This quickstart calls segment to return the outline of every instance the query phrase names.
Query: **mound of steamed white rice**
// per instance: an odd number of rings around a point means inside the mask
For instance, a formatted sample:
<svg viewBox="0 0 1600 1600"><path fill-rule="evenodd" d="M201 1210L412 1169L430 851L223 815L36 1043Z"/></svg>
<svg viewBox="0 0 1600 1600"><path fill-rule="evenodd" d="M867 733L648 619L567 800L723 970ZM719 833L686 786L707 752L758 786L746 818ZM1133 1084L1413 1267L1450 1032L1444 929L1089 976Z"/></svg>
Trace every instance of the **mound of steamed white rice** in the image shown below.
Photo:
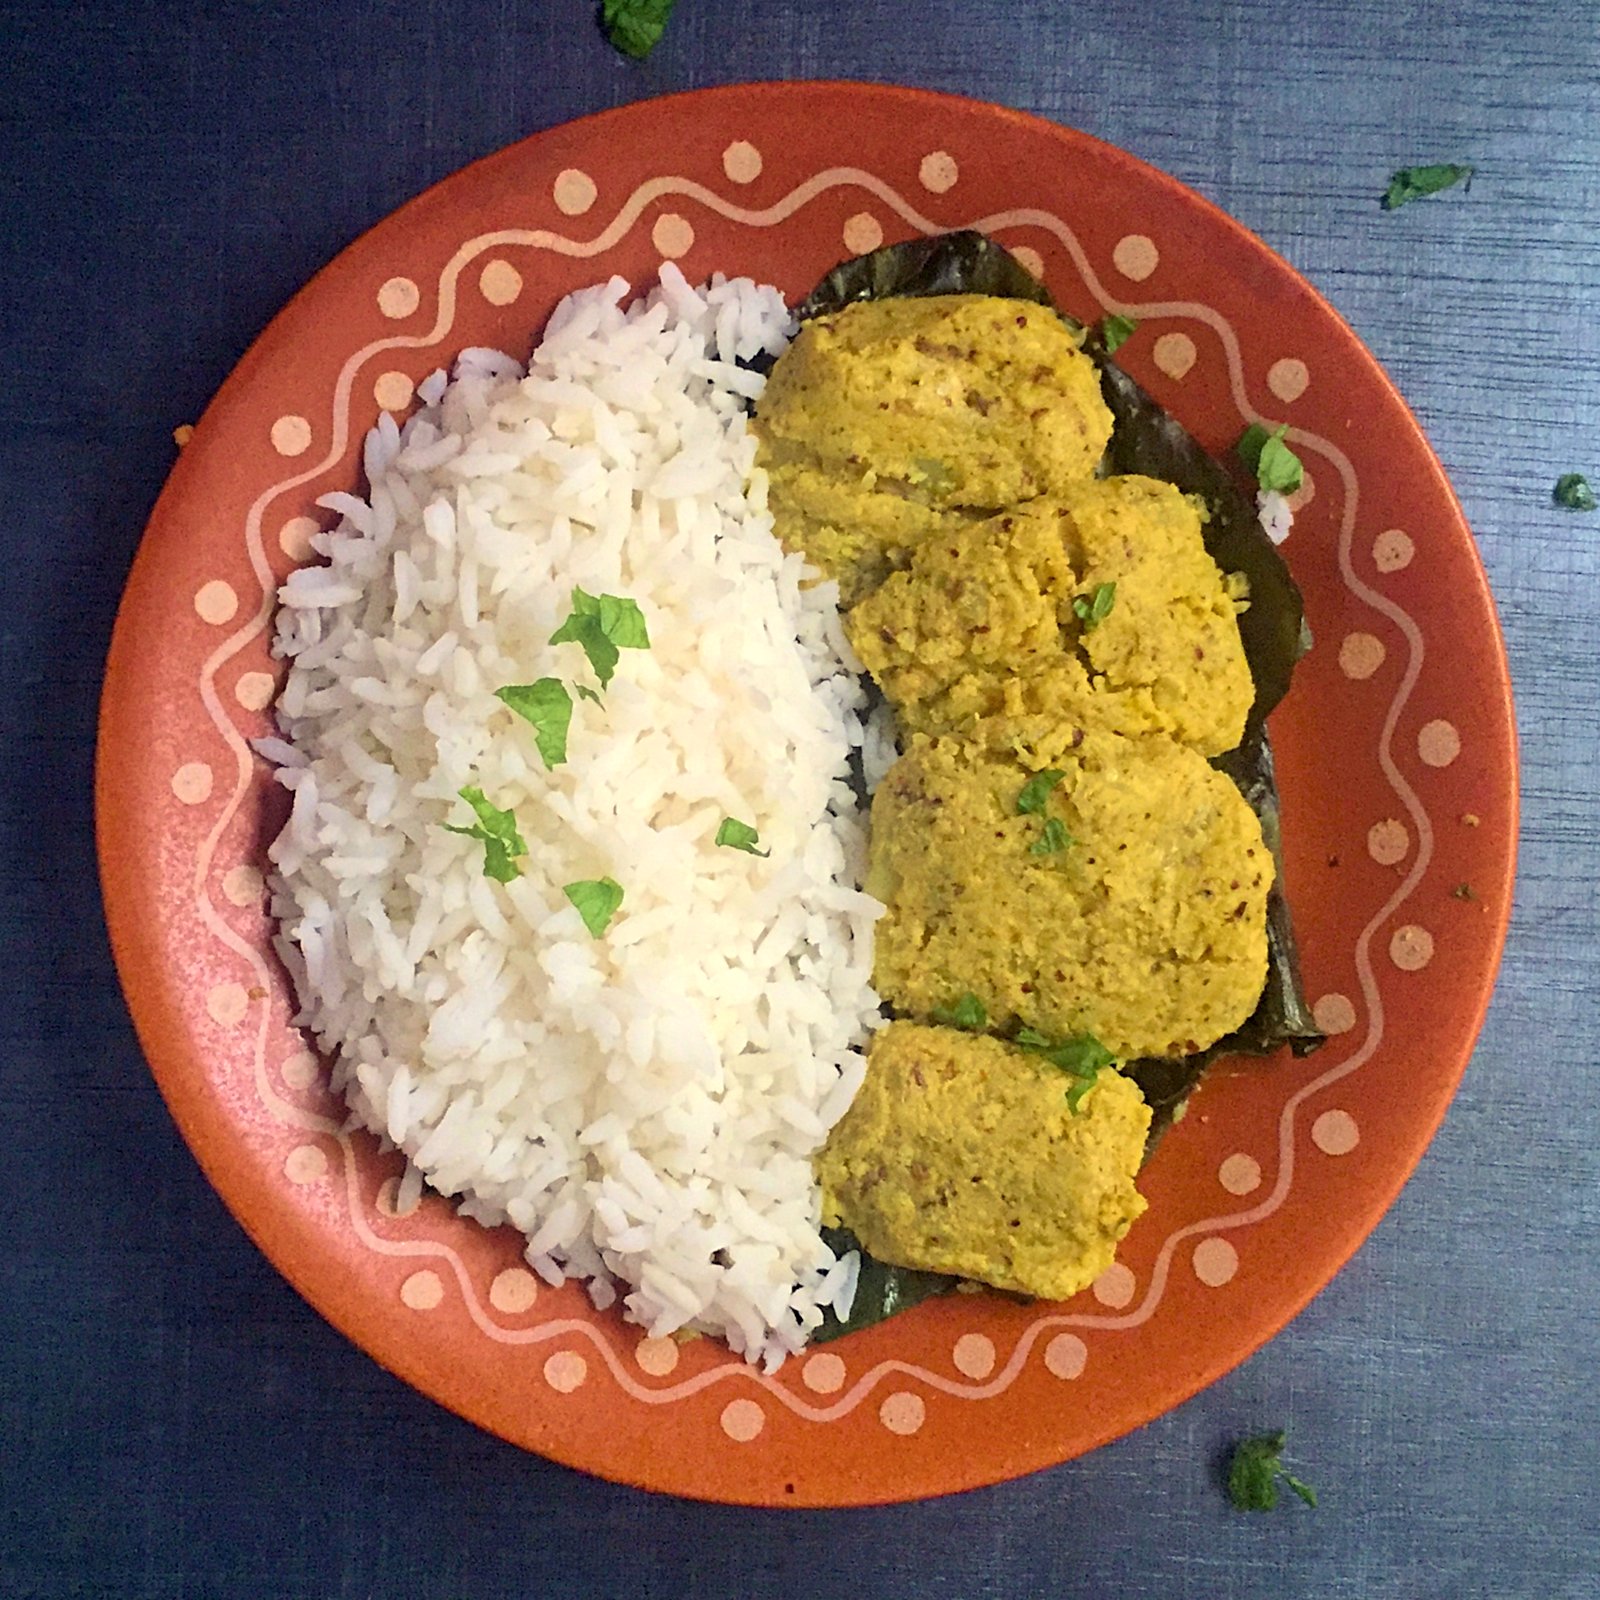
<svg viewBox="0 0 1600 1600"><path fill-rule="evenodd" d="M260 744L293 797L291 818L270 851L281 952L355 1119L407 1153L411 1192L424 1178L484 1224L508 1221L527 1234L527 1260L551 1284L573 1277L657 1336L693 1327L773 1366L854 1295L855 1253L837 1261L822 1239L810 1157L861 1083L865 1035L879 1018L870 979L875 902L858 891L866 828L846 779L849 750L863 741L860 679L839 627L833 585L805 586L806 568L775 541L744 409L763 381L735 361L783 348L791 323L779 292L739 279L696 292L668 265L656 290L630 306L620 278L562 302L526 372L506 356L474 349L420 387L421 409L400 428L387 414L365 442L369 497L326 496L341 524L313 541L327 563L297 570L282 587L275 649L292 663L276 710L283 737ZM566 762L547 771L530 727L494 691L546 677L599 689L579 644L550 644L578 589L634 599L648 624L649 649L625 649L601 703L575 696ZM484 844L446 829L476 820L458 792L471 785L513 816L528 849L508 883L486 876ZM601 936L592 936L562 888L605 876L622 885L624 901ZM727 816L758 828L767 859L713 843Z"/></svg>

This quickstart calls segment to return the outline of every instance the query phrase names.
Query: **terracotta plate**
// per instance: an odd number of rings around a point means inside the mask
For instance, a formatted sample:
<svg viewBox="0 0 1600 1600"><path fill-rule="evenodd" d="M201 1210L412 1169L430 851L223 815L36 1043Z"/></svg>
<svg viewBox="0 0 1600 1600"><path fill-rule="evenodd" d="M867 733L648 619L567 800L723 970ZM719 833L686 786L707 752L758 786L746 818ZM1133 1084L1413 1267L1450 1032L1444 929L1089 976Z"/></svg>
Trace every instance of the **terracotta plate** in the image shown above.
<svg viewBox="0 0 1600 1600"><path fill-rule="evenodd" d="M519 1445L610 1478L691 1496L792 1506L910 1499L992 1482L1088 1451L1171 1408L1256 1349L1329 1280L1369 1232L1417 1161L1463 1072L1489 996L1508 914L1517 823L1516 752L1507 670L1486 580L1456 501L1416 422L1357 337L1300 277L1254 237L1177 183L1089 137L986 104L862 84L740 86L636 105L542 134L475 165L411 203L349 248L282 312L220 390L162 494L128 583L109 663L98 754L99 849L117 965L156 1079L209 1178L270 1259L331 1322L417 1388ZM418 380L470 343L524 353L559 295L616 272L640 283L668 256L693 279L721 269L804 291L842 255L956 226L987 229L1044 274L1062 304L1085 319L1117 310L1140 324L1118 358L1217 453L1256 415L1287 421L1310 478L1286 549L1318 641L1274 723L1285 806L1289 885L1318 1016L1332 1038L1320 1055L1219 1069L1145 1173L1149 1206L1109 1273L1071 1303L1044 1306L956 1295L759 1376L712 1342L649 1341L575 1291L535 1287L511 1230L484 1231L435 1198L395 1215L396 1159L347 1134L291 1014L262 906L262 848L282 818L281 797L244 741L267 730L276 669L266 647L274 587L305 554L318 494L359 484L359 441L382 407L403 412Z"/></svg>

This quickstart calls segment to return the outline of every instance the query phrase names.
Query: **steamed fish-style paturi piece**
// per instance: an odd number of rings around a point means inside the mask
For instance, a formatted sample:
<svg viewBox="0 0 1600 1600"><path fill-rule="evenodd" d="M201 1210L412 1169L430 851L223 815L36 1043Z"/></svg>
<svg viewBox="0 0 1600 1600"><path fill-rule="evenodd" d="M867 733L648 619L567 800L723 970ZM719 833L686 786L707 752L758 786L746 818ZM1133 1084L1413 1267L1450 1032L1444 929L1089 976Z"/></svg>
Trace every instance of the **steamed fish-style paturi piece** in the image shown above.
<svg viewBox="0 0 1600 1600"><path fill-rule="evenodd" d="M847 1226L874 1258L894 1265L953 1274L999 1288L1051 1299L1065 1299L1089 1284L1112 1262L1117 1244L1146 1206L1134 1184L1151 1115L1136 1087L1113 1069L1103 1069L1075 1112L1067 1103L1071 1077L1038 1056L988 1037L900 1021L874 1034L864 1084L817 1159L826 1224Z"/></svg>
<svg viewBox="0 0 1600 1600"><path fill-rule="evenodd" d="M957 995L972 994L996 1029L1023 1026L1055 1038L1091 1033L1119 1059L1192 1055L1239 1027L1255 1010L1267 973L1266 905L1275 870L1259 821L1235 785L1194 751L1157 735L1137 740L1059 727L1046 742L1018 738L1004 754L951 739L917 738L881 782L873 800L869 891L889 908L876 929L874 983L885 1003L916 1018L928 1018ZM1001 722L982 730L999 745L1008 737Z"/></svg>
<svg viewBox="0 0 1600 1600"><path fill-rule="evenodd" d="M1135 475L1088 481L1054 498L1038 500L926 543L846 620L852 645L896 706L905 727L926 732L969 732L972 719L1003 714L1038 714L1126 736L1160 732L1212 756L1238 745L1255 693L1228 587L1202 539L1202 508L1168 484Z"/></svg>
<svg viewBox="0 0 1600 1600"><path fill-rule="evenodd" d="M828 468L862 468L881 480L895 480L929 504L983 508L1014 504L1092 475L1111 435L1111 415L1101 395L1098 372L1073 331L1055 314L1030 302L980 296L954 295L861 304L806 323L774 368L758 409L758 430L763 440L788 445Z"/></svg>
<svg viewBox="0 0 1600 1600"><path fill-rule="evenodd" d="M1064 641L1061 613L1076 579L1054 516L1039 516L1020 511L958 525L912 552L908 570L895 573L845 617L845 630L855 651L895 707L902 727L936 732L957 686L967 686L962 696L990 711L1000 710L1000 687L1014 675L1030 675L1071 655ZM1088 691L1087 675L1075 659L1084 692Z"/></svg>
<svg viewBox="0 0 1600 1600"><path fill-rule="evenodd" d="M872 587L876 569L899 567L915 542L897 538L876 504L883 495L940 511L986 513L1091 477L1110 438L1111 415L1101 395L1097 369L1080 348L1080 336L1050 311L1030 302L969 294L860 303L805 323L770 375L755 417L778 535L839 581L848 605ZM820 517L807 474L834 479L849 495L838 516ZM868 527L876 530L877 550L849 547Z"/></svg>

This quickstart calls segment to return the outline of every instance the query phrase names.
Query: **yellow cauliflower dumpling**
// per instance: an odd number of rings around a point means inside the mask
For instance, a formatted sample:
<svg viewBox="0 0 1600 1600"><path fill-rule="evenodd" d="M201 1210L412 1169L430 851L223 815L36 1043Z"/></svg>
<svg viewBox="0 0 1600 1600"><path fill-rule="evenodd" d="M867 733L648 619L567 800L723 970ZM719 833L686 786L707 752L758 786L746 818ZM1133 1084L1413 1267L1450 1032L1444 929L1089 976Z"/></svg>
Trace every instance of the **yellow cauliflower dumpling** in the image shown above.
<svg viewBox="0 0 1600 1600"><path fill-rule="evenodd" d="M1194 1054L1239 1026L1253 1011L1266 980L1266 903L1274 868L1258 820L1233 783L1192 750L1157 736L1134 740L1067 729L1042 746L1018 737L1007 754L992 753L949 739L917 739L881 782L873 801L869 891L889 907L875 930L875 985L887 1004L920 1019L972 992L998 1028L1020 1023L1055 1038L1090 1032L1120 1059ZM1039 810L1018 812L1022 791L1040 767L1056 775L1034 786ZM1001 723L985 729L1000 744L1007 736Z"/></svg>
<svg viewBox="0 0 1600 1600"><path fill-rule="evenodd" d="M922 537L920 527L909 539L887 500L940 512L987 513L1088 479L1103 455L1112 427L1095 366L1061 318L1033 303L972 295L865 302L804 324L769 376L754 422L778 535L788 548L802 550L828 576L839 578L845 605L852 604L896 568ZM832 481L836 493L827 515L820 515L818 478Z"/></svg>
<svg viewBox="0 0 1600 1600"><path fill-rule="evenodd" d="M1202 540L1200 510L1170 485L1140 476L1098 480L927 540L910 553L907 570L893 574L846 619L851 642L911 730L970 733L973 720L998 715L1031 715L1128 736L1160 732L1212 756L1237 746L1255 693L1231 597ZM1093 615L1098 593L1103 615Z"/></svg>
<svg viewBox="0 0 1600 1600"><path fill-rule="evenodd" d="M1134 1185L1150 1121L1149 1109L1133 1083L1111 1068L1103 1069L1075 1112L1067 1104L1071 1079L1039 1057L996 1040L943 1028L895 1022L873 1037L864 1084L816 1160L826 1222L848 1226L874 1258L897 1265L950 1273L1005 1289L1052 1299L1068 1298L1110 1266L1118 1243L1146 1206Z"/></svg>

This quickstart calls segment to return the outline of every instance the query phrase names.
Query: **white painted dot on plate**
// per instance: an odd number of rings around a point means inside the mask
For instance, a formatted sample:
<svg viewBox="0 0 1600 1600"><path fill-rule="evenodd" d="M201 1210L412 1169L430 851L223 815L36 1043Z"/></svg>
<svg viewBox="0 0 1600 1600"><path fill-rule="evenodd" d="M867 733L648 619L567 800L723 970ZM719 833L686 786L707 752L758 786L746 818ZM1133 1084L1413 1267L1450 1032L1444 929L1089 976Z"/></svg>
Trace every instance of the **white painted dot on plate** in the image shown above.
<svg viewBox="0 0 1600 1600"><path fill-rule="evenodd" d="M225 581L218 579L206 582L196 593L194 599L194 609L203 621L214 626L224 625L236 615L239 603L237 595L232 586Z"/></svg>
<svg viewBox="0 0 1600 1600"><path fill-rule="evenodd" d="M1133 281L1140 282L1150 277L1159 263L1159 250L1149 237L1139 234L1130 234L1120 239L1114 248L1112 257L1114 266L1125 277Z"/></svg>
<svg viewBox="0 0 1600 1600"><path fill-rule="evenodd" d="M1415 549L1414 543L1407 533L1397 527L1381 532L1373 543L1373 562L1381 573L1388 574L1400 571L1409 566L1414 557Z"/></svg>
<svg viewBox="0 0 1600 1600"><path fill-rule="evenodd" d="M671 1374L679 1363L681 1349L673 1338L645 1338L640 1340L634 1351L634 1358L640 1369L650 1376L665 1377Z"/></svg>
<svg viewBox="0 0 1600 1600"><path fill-rule="evenodd" d="M1347 634L1341 642L1339 657L1340 668L1346 677L1358 681L1370 679L1383 663L1386 653L1384 645L1377 637L1369 633L1357 631Z"/></svg>
<svg viewBox="0 0 1600 1600"><path fill-rule="evenodd" d="M1158 370L1176 381L1183 379L1194 365L1198 352L1193 340L1186 333L1172 332L1161 336L1156 340L1152 349L1152 358Z"/></svg>
<svg viewBox="0 0 1600 1600"><path fill-rule="evenodd" d="M310 1087L317 1077L317 1060L310 1052L302 1051L288 1056L280 1065L280 1073L285 1083L296 1089L304 1089Z"/></svg>
<svg viewBox="0 0 1600 1600"><path fill-rule="evenodd" d="M1312 1142L1324 1153L1331 1156L1341 1156L1353 1150L1359 1142L1359 1128L1353 1116L1345 1110L1335 1109L1323 1113L1315 1119L1311 1131Z"/></svg>
<svg viewBox="0 0 1600 1600"><path fill-rule="evenodd" d="M486 263L479 277L479 289L485 300L491 305L505 306L514 303L522 292L523 280L519 271L509 262L501 258L495 258Z"/></svg>
<svg viewBox="0 0 1600 1600"><path fill-rule="evenodd" d="M1092 1293L1098 1302L1111 1309L1121 1309L1127 1306L1133 1298L1136 1287L1136 1280L1131 1270L1125 1264L1113 1262L1092 1284Z"/></svg>
<svg viewBox="0 0 1600 1600"><path fill-rule="evenodd" d="M594 180L585 172L579 169L564 169L555 179L551 193L557 207L564 215L575 216L586 212L594 205L598 192Z"/></svg>
<svg viewBox="0 0 1600 1600"><path fill-rule="evenodd" d="M1313 1016L1318 1028L1326 1034L1337 1035L1349 1032L1355 1026L1356 1012L1353 1003L1343 993L1331 992L1319 998L1313 1005Z"/></svg>
<svg viewBox="0 0 1600 1600"><path fill-rule="evenodd" d="M406 373L392 369L379 375L373 385L374 399L381 409L389 411L402 411L409 406L414 395L415 387L413 380Z"/></svg>
<svg viewBox="0 0 1600 1600"><path fill-rule="evenodd" d="M686 254L693 245L695 236L693 227L687 219L678 213L666 212L657 218L652 229L652 243L663 258L674 260Z"/></svg>
<svg viewBox="0 0 1600 1600"><path fill-rule="evenodd" d="M762 157L755 146L742 140L729 144L722 154L722 163L725 174L731 181L742 184L750 183L760 175L763 165Z"/></svg>
<svg viewBox="0 0 1600 1600"><path fill-rule="evenodd" d="M959 179L959 167L954 158L947 152L940 150L925 155L919 166L919 179L923 186L931 192L941 194L949 191Z"/></svg>
<svg viewBox="0 0 1600 1600"><path fill-rule="evenodd" d="M1254 1157L1244 1153L1236 1153L1227 1157L1220 1165L1218 1175L1220 1184L1227 1192L1236 1196L1243 1196L1253 1192L1260 1186L1262 1176L1260 1164Z"/></svg>
<svg viewBox="0 0 1600 1600"><path fill-rule="evenodd" d="M1045 274L1045 265L1041 252L1030 246L1022 245L1010 248L1010 252L1017 262L1037 280L1043 281Z"/></svg>
<svg viewBox="0 0 1600 1600"><path fill-rule="evenodd" d="M766 1418L761 1406L752 1400L742 1398L731 1401L723 1410L720 1417L720 1424L725 1434L735 1442L744 1443L754 1440L763 1430Z"/></svg>
<svg viewBox="0 0 1600 1600"><path fill-rule="evenodd" d="M957 1340L952 1353L953 1365L964 1375L975 1380L987 1378L993 1370L996 1363L996 1351L992 1340L985 1335L972 1333L963 1335Z"/></svg>
<svg viewBox="0 0 1600 1600"><path fill-rule="evenodd" d="M879 1407L879 1418L886 1429L898 1435L907 1436L914 1434L922 1427L926 1416L926 1406L921 1396L909 1391L899 1391L887 1396Z"/></svg>
<svg viewBox="0 0 1600 1600"><path fill-rule="evenodd" d="M272 674L265 672L245 672L236 682L234 692L237 703L246 710L257 711L264 709L272 700L276 685Z"/></svg>
<svg viewBox="0 0 1600 1600"><path fill-rule="evenodd" d="M1441 768L1451 765L1460 754L1461 744L1459 732L1451 722L1443 719L1437 719L1427 723L1419 732L1417 742L1418 753L1421 760L1430 767Z"/></svg>
<svg viewBox="0 0 1600 1600"><path fill-rule="evenodd" d="M235 982L224 982L214 985L208 992L206 998L207 1011L214 1021L223 1026L235 1025L244 1018L248 1009L248 995L243 986Z"/></svg>
<svg viewBox="0 0 1600 1600"><path fill-rule="evenodd" d="M1282 358L1271 365L1267 377L1268 387L1277 398L1286 403L1292 403L1304 393L1309 383L1309 372L1305 363L1297 358Z"/></svg>
<svg viewBox="0 0 1600 1600"><path fill-rule="evenodd" d="M305 562L312 553L310 539L321 530L317 520L307 516L297 516L285 522L279 532L278 540L280 548L293 562Z"/></svg>
<svg viewBox="0 0 1600 1600"><path fill-rule="evenodd" d="M174 773L170 781L171 792L181 802L187 805L198 805L207 800L212 792L214 780L212 770L205 762L189 762L179 767Z"/></svg>
<svg viewBox="0 0 1600 1600"><path fill-rule="evenodd" d="M834 1393L843 1387L847 1373L846 1365L840 1357L831 1353L818 1353L808 1358L802 1370L802 1382L815 1393Z"/></svg>
<svg viewBox="0 0 1600 1600"><path fill-rule="evenodd" d="M1238 1270L1238 1256L1235 1248L1226 1238L1212 1237L1203 1240L1196 1246L1192 1260L1193 1269L1199 1281L1209 1287L1220 1287L1232 1280Z"/></svg>
<svg viewBox="0 0 1600 1600"><path fill-rule="evenodd" d="M412 1273L403 1282L400 1289L400 1298L408 1308L418 1311L429 1311L435 1309L444 1299L444 1286L438 1274L428 1268Z"/></svg>
<svg viewBox="0 0 1600 1600"><path fill-rule="evenodd" d="M1433 936L1426 928L1415 924L1399 927L1390 940L1390 957L1396 967L1404 971L1420 971L1431 962L1435 949Z"/></svg>
<svg viewBox="0 0 1600 1600"><path fill-rule="evenodd" d="M1087 1346L1079 1336L1071 1333L1062 1333L1055 1336L1046 1347L1044 1358L1046 1368L1053 1376L1063 1380L1072 1380L1081 1376L1087 1361Z"/></svg>
<svg viewBox="0 0 1600 1600"><path fill-rule="evenodd" d="M542 1370L545 1381L556 1392L565 1394L573 1392L585 1382L588 1374L588 1367L585 1358L577 1352L568 1350L555 1352L545 1362Z"/></svg>
<svg viewBox="0 0 1600 1600"><path fill-rule="evenodd" d="M294 457L301 455L309 448L312 438L311 424L303 417L291 414L279 417L272 425L270 432L272 446L281 456Z"/></svg>
<svg viewBox="0 0 1600 1600"><path fill-rule="evenodd" d="M321 1181L327 1174L328 1160L325 1152L316 1144L306 1144L297 1147L289 1153L284 1162L284 1172L289 1181L299 1186L308 1186Z"/></svg>
<svg viewBox="0 0 1600 1600"><path fill-rule="evenodd" d="M489 1299L492 1307L503 1314L516 1315L526 1312L535 1304L538 1296L538 1279L525 1268L514 1266L504 1269L496 1274L489 1287Z"/></svg>
<svg viewBox="0 0 1600 1600"><path fill-rule="evenodd" d="M420 304L420 292L415 282L407 277L397 276L385 281L378 290L377 301L381 313L387 318L395 320L402 319L414 313Z"/></svg>
<svg viewBox="0 0 1600 1600"><path fill-rule="evenodd" d="M1394 818L1387 818L1373 825L1368 832L1368 852L1372 859L1380 865L1391 866L1403 860L1410 850L1410 838L1408 830L1402 822Z"/></svg>
<svg viewBox="0 0 1600 1600"><path fill-rule="evenodd" d="M263 875L254 865L240 864L229 869L222 877L222 890L226 899L235 906L246 907L259 903L264 891Z"/></svg>
<svg viewBox="0 0 1600 1600"><path fill-rule="evenodd" d="M842 236L844 247L853 254L865 254L877 249L882 245L884 237L882 226L876 218L869 213L863 212L850 216L844 224Z"/></svg>

